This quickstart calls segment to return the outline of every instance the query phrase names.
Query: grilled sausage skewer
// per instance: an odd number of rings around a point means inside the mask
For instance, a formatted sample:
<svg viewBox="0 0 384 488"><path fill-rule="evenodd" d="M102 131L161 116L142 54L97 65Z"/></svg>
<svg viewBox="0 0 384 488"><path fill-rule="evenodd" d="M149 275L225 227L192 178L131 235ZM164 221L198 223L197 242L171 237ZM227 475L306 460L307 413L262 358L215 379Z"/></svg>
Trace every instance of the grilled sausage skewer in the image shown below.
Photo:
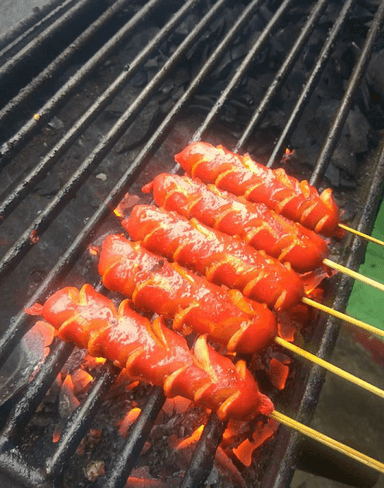
<svg viewBox="0 0 384 488"><path fill-rule="evenodd" d="M318 191L305 180L299 181L292 177L287 175L284 169L280 168L273 170L262 165L253 160L248 154L242 156L227 150L222 146L215 147L202 141L189 144L181 153L175 155L175 159L190 175L197 176L205 182L214 183L219 188L225 189L237 195L244 195L249 201L264 203L276 212L302 224L306 227L327 236L342 237L347 231L384 247L383 241L363 233L343 224L339 220L339 211L336 203L332 195L332 190L328 188L319 195Z"/></svg>
<svg viewBox="0 0 384 488"><path fill-rule="evenodd" d="M134 240L139 240L144 247L150 251L161 255L206 276L208 280L220 285L238 289L247 297L265 304L279 312L288 309L300 301L323 312L327 313L368 331L384 337L383 331L304 296L304 289L297 275L277 261L263 254L258 253L238 239L207 228L195 220L187 221L174 212L170 213L152 206L135 206L130 217L121 222ZM346 272L342 266L341 272Z"/></svg>
<svg viewBox="0 0 384 488"><path fill-rule="evenodd" d="M175 160L190 174L199 177L205 182L214 183L220 188L225 189L237 195L244 195L250 202L262 202L278 213L301 223L308 228L327 236L342 237L346 231L355 234L379 245L384 246L384 242L345 225L339 221L339 211L332 195L332 190L328 188L319 195L316 189L305 180L299 181L292 177L287 175L284 169L280 168L272 170L256 162L248 155L242 156L227 150L222 146L215 147L203 142L194 142L189 145L180 153L175 156ZM232 164L232 168L227 166Z"/></svg>
<svg viewBox="0 0 384 488"><path fill-rule="evenodd" d="M322 260L328 256L328 248L325 242L320 236L304 227L281 216L270 210L264 204L253 204L240 200L227 192L219 190L213 185L206 185L194 179L164 173L159 175L149 184L142 187L145 194L152 190L154 199L157 205L168 210L172 210L189 219L196 218L201 222L210 227L230 235L238 235L246 242L257 250L263 250L269 255L283 262L289 262L295 270L302 273L313 270L322 265Z"/></svg>
<svg viewBox="0 0 384 488"><path fill-rule="evenodd" d="M258 265L258 259L254 259L254 250L243 243L227 236L220 239L221 235L208 229L200 224L194 225L185 219L152 206L137 205L132 210L130 217L121 222L133 239L140 240L142 245L147 249L200 273L205 274L209 281L249 292L248 297L256 299L254 295L270 298L276 309L280 310L301 300L305 303L317 308L322 307L318 303L302 297L304 291L300 281L297 276L277 261L261 264L261 270L253 267ZM279 337L274 337L275 342L338 375L379 396L384 398L384 391L311 354L304 350L293 345ZM265 256L256 256L265 261ZM292 294L288 297L289 290L293 290Z"/></svg>
<svg viewBox="0 0 384 488"><path fill-rule="evenodd" d="M247 297L262 303L266 303L269 307L278 311L288 310L299 303L304 296L304 285L289 264L284 265L278 261L267 256L263 251L259 252L245 243L239 238L232 237L204 226L195 219L189 221L175 213L171 213L153 206L137 205L132 210L129 218L123 220L122 224L134 241L139 241L148 250L166 257L169 261L174 261L205 276L208 280L216 284L238 289Z"/></svg>
<svg viewBox="0 0 384 488"><path fill-rule="evenodd" d="M87 348L90 354L107 358L120 367L126 367L131 375L163 387L167 397L182 395L202 406L214 410L222 421L231 418L250 419L261 413L269 416L290 427L379 471L384 472L383 464L353 449L306 426L275 410L273 404L268 397L260 392L256 383L243 361L238 361L235 366L229 359L222 356L208 346L204 337L200 337L192 353L188 348L184 339L164 326L161 317L152 322L133 311L127 300L123 301L117 311L113 302L97 292L89 285L84 285L80 291L72 286L60 290L50 297L44 305L37 304L26 311L33 315L41 315L58 330L59 337L63 340Z"/></svg>
<svg viewBox="0 0 384 488"><path fill-rule="evenodd" d="M42 315L44 319L57 329L60 339L75 343L78 347L87 348L91 355L104 357L114 362L118 367L125 368L133 378L145 379L155 385L162 386L167 397L181 395L204 407L214 410L222 421L231 418L248 420L261 413L269 416L274 407L270 399L259 391L257 384L243 360L239 360L235 366L230 359L221 355L209 346L205 336L200 336L196 342L192 353L184 338L166 327L162 318L158 317L151 322L134 311L127 300L123 301L117 311L112 301L99 293L89 285L85 285L79 290L73 287L63 288L50 297L44 305L36 305L26 311L31 314Z"/></svg>
<svg viewBox="0 0 384 488"><path fill-rule="evenodd" d="M137 309L150 311L173 321L173 327L185 334L194 331L198 334L207 334L210 339L227 347L228 351L251 354L266 347L277 334L277 325L274 315L266 306L246 298L237 290L226 290L187 270L175 263L170 264L165 260L141 247L139 243L132 242L120 235L108 235L102 245L99 261L99 272L103 279L104 285L110 290L119 292L130 298Z"/></svg>
<svg viewBox="0 0 384 488"><path fill-rule="evenodd" d="M174 158L189 175L200 178L204 183L211 183L236 195L242 195L252 202L264 203L275 212L301 224L308 228L326 236L340 236L344 234L343 230L338 227L339 221L339 210L333 198L331 189L326 189L319 195L318 191L305 180L300 182L296 179L287 175L284 169L280 168L273 170L254 161L248 154L241 156L226 149L221 145L216 147L204 142L196 142L190 144Z"/></svg>
<svg viewBox="0 0 384 488"><path fill-rule="evenodd" d="M230 235L239 235L248 243L258 250L265 250L267 254L283 262L289 262L296 271L303 273L314 269L322 265L339 271L378 289L384 292L384 285L355 272L328 259L328 249L324 240L315 233L275 213L264 206L242 202L226 192L219 190L212 185L207 186L188 177L181 177L176 175L160 174L150 183L143 187L144 193L153 190L155 202L168 210L173 210L190 219L194 217L204 224Z"/></svg>
<svg viewBox="0 0 384 488"><path fill-rule="evenodd" d="M263 349L277 339L278 329L274 315L267 307L245 297L237 290L227 291L184 269L175 263L171 264L141 247L139 243L129 241L120 235L109 235L104 241L100 252L99 269L105 286L112 291L117 291L132 299L133 304L140 310L150 311L173 321L173 328L187 335L193 331L199 334L206 334L211 340L225 346L229 352L252 354ZM383 397L384 392L367 383L367 389ZM361 386L362 380L351 375L349 380ZM303 350L303 356L309 358Z"/></svg>
<svg viewBox="0 0 384 488"><path fill-rule="evenodd" d="M119 235L110 235L104 240L101 250L99 264L99 272L106 287L132 298L133 302L138 309L148 310L173 320L174 327L186 334L193 331L199 334L207 334L214 341L226 346L228 351L249 354L259 351L272 342L277 333L277 324L273 314L266 306L245 297L237 290L225 290L214 284L174 263L170 263L143 249L139 243L130 241ZM303 302L359 326L363 326L379 334L381 331L337 311L304 297Z"/></svg>

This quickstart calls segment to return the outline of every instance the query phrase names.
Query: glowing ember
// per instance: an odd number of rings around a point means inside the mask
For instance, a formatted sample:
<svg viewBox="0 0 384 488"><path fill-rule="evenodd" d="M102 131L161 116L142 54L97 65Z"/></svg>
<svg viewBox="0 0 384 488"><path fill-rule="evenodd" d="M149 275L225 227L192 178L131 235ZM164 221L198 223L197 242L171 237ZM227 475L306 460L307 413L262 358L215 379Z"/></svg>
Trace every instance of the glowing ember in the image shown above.
<svg viewBox="0 0 384 488"><path fill-rule="evenodd" d="M285 152L281 160L281 163L285 163L289 161L289 160L293 158L294 154L294 149L290 150L291 149L287 148L286 147Z"/></svg>
<svg viewBox="0 0 384 488"><path fill-rule="evenodd" d="M88 248L90 254L94 256L98 256L99 254L99 248L93 245L90 245Z"/></svg>
<svg viewBox="0 0 384 488"><path fill-rule="evenodd" d="M184 449L192 445L197 442L200 438L204 428L204 425L202 425L196 429L189 437L181 441L177 444L177 448L180 449Z"/></svg>
<svg viewBox="0 0 384 488"><path fill-rule="evenodd" d="M72 377L69 373L64 380L62 388L66 389L73 394L74 394L75 389Z"/></svg>
<svg viewBox="0 0 384 488"><path fill-rule="evenodd" d="M128 479L126 483L125 488L139 488L137 487L146 488L167 488L179 486L179 480L172 480L168 479L167 482L152 478L149 471L149 468L146 466L133 469L131 475Z"/></svg>
<svg viewBox="0 0 384 488"><path fill-rule="evenodd" d="M113 211L113 212L118 218L122 218L123 216L123 215L120 211L118 207L116 207Z"/></svg>
<svg viewBox="0 0 384 488"><path fill-rule="evenodd" d="M132 408L126 415L123 420L122 420L117 424L119 427L119 434L123 437L127 437L128 431L130 427L136 420L141 412L141 408Z"/></svg>
<svg viewBox="0 0 384 488"><path fill-rule="evenodd" d="M276 358L271 358L269 368L270 369L266 371L270 380L275 387L280 390L284 389L285 385L289 372L289 367L284 364Z"/></svg>
<svg viewBox="0 0 384 488"><path fill-rule="evenodd" d="M280 313L278 319L278 335L282 338L289 342L294 342L297 331L299 330L309 323L309 322L313 317L314 309L300 302L299 304L289 310Z"/></svg>
<svg viewBox="0 0 384 488"><path fill-rule="evenodd" d="M175 412L179 414L184 414L192 404L192 401L180 396L177 396L173 398L168 398L163 406L163 411L169 416L170 416Z"/></svg>
<svg viewBox="0 0 384 488"><path fill-rule="evenodd" d="M30 235L30 239L32 244L37 244L39 242L40 238L37 234L37 231L35 230L33 230Z"/></svg>
<svg viewBox="0 0 384 488"><path fill-rule="evenodd" d="M248 439L244 440L238 447L233 449L234 453L241 463L248 467L252 464L252 460L253 452L275 433L278 427L279 423L273 419L269 419L268 424L263 424L262 422L258 422L257 428L252 435L253 443Z"/></svg>
<svg viewBox="0 0 384 488"><path fill-rule="evenodd" d="M253 452L256 448L256 445L249 441L249 439L246 439L236 448L233 449L233 451L236 455L236 456L242 464L248 467L251 466L252 462L252 456Z"/></svg>
<svg viewBox="0 0 384 488"><path fill-rule="evenodd" d="M162 408L162 409L169 417L172 416L172 415L174 411L174 402L172 398L167 398Z"/></svg>
<svg viewBox="0 0 384 488"><path fill-rule="evenodd" d="M253 440L257 447L261 446L264 442L276 432L279 426L279 422L273 419L268 419L268 423L264 424L260 421L257 428L252 435Z"/></svg>
<svg viewBox="0 0 384 488"><path fill-rule="evenodd" d="M51 344L56 333L55 329L49 323L40 320L35 323L36 324L32 327L31 332L40 336L45 346L47 347Z"/></svg>
<svg viewBox="0 0 384 488"><path fill-rule="evenodd" d="M246 435L250 435L250 426L249 422L241 420L235 419L230 419L224 432L221 444L222 448L233 445Z"/></svg>
<svg viewBox="0 0 384 488"><path fill-rule="evenodd" d="M56 428L52 436L52 441L53 443L57 443L60 440L61 434L62 429L60 428Z"/></svg>
<svg viewBox="0 0 384 488"><path fill-rule="evenodd" d="M84 360L83 366L88 369L91 370L95 368L99 365L104 364L106 361L106 359L101 357L94 357L87 354Z"/></svg>
<svg viewBox="0 0 384 488"><path fill-rule="evenodd" d="M68 418L72 413L80 404L79 400L75 397L75 389L71 374L68 374L63 382L62 387L60 391L60 395L59 410L60 414L63 419Z"/></svg>
<svg viewBox="0 0 384 488"><path fill-rule="evenodd" d="M43 347L43 356L41 359L41 363L48 354L50 349L49 348L56 334L55 329L51 325L44 321L37 321L30 331L24 336L24 340L26 344L31 350L35 350L39 351Z"/></svg>
<svg viewBox="0 0 384 488"><path fill-rule="evenodd" d="M126 385L126 389L129 391L131 391L135 389L140 383L139 381L134 381Z"/></svg>
<svg viewBox="0 0 384 488"><path fill-rule="evenodd" d="M306 273L300 275L300 278L304 286L307 296L311 297L313 293L318 294L318 288L320 284L323 280L331 277L337 274L338 272L337 270L333 270L325 266L322 266L313 271Z"/></svg>
<svg viewBox="0 0 384 488"><path fill-rule="evenodd" d="M137 205L140 201L140 197L136 195L132 195L128 193L125 194L125 195L117 206L113 211L114 214L120 219L121 219L127 216L130 210L133 206Z"/></svg>
<svg viewBox="0 0 384 488"><path fill-rule="evenodd" d="M145 488L164 488L170 485L167 484L160 480L144 478L140 478L132 476L128 479L128 480L126 484L126 488L140 488L138 487Z"/></svg>

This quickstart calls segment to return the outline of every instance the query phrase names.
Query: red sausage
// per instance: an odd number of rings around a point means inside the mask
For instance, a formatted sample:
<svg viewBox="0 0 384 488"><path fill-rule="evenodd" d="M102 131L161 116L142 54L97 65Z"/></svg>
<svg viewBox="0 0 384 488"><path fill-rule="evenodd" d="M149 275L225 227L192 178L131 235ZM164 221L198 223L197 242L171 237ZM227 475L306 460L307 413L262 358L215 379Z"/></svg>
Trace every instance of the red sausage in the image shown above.
<svg viewBox="0 0 384 488"><path fill-rule="evenodd" d="M63 288L50 297L44 305L37 305L25 311L34 315L41 315L56 328L61 339L87 349L91 355L105 357L121 368L126 368L132 377L146 380L155 385L162 386L167 397L181 395L204 407L214 410L220 419L236 418L246 420L253 418L260 413L268 415L273 411L273 403L259 391L258 386L243 361L238 361L235 366L231 360L221 355L207 345L206 337L202 336L197 339L193 351L190 351L184 338L166 327L162 318L158 317L153 322L133 311L127 300L123 301L117 311L112 301L97 292L89 285L84 285L81 290L71 287Z"/></svg>
<svg viewBox="0 0 384 488"><path fill-rule="evenodd" d="M298 276L291 268L289 264L285 265L274 259L269 257L263 252L259 252L239 239L209 228L199 223L195 218L190 221L173 212L171 213L153 206L137 205L132 210L130 217L121 222L133 240L140 241L143 246L150 251L164 256L168 259L206 276L208 280L216 284L238 289L247 297L265 304L277 311L286 310L299 303L304 295L304 287Z"/></svg>
<svg viewBox="0 0 384 488"><path fill-rule="evenodd" d="M187 334L194 331L198 334L207 334L210 339L224 345L232 352L253 353L266 347L277 334L277 327L274 315L267 307L244 297L238 290L225 290L186 270L175 263L170 263L142 248L139 243L132 242L119 235L110 235L104 240L100 254L99 271L105 285L108 289L122 293L131 298L136 308L140 310L147 310L173 320L173 327Z"/></svg>
<svg viewBox="0 0 384 488"><path fill-rule="evenodd" d="M301 224L308 228L326 236L340 236L343 231L338 227L339 221L339 211L336 203L333 198L331 189L326 189L319 195L318 191L305 180L301 181L287 175L283 168L272 170L254 161L248 154L241 156L229 151L220 145L216 147L204 142L197 142L189 145L180 153L176 155L175 159L190 176L199 178L205 183L211 183L236 195L241 195L252 202L263 203L275 212Z"/></svg>
<svg viewBox="0 0 384 488"><path fill-rule="evenodd" d="M295 270L302 273L311 271L321 266L323 260L328 254L328 248L324 240L315 233L298 224L278 215L262 204L253 204L243 201L224 191L219 190L213 185L205 185L186 176L183 177L164 173L159 175L149 184L143 188L144 193L152 190L155 202L166 209L175 211L189 219L196 218L202 223L229 235L238 235L246 242L258 250L263 250L269 255L283 262L289 262Z"/></svg>

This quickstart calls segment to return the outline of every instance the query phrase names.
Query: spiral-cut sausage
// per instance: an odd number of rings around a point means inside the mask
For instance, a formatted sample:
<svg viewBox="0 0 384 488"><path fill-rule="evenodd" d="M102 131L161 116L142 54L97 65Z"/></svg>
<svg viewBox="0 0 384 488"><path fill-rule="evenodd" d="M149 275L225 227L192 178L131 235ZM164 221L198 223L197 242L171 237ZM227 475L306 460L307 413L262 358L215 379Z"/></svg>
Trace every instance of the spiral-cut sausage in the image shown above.
<svg viewBox="0 0 384 488"><path fill-rule="evenodd" d="M140 241L143 246L150 251L164 256L168 259L206 276L208 280L216 284L238 289L247 297L265 304L277 311L286 310L299 303L304 295L304 287L298 276L291 268L289 264L285 265L274 259L269 257L262 251L258 252L238 238L232 237L204 226L195 219L189 221L176 213L167 211L154 206L137 205L132 210L130 217L122 221L122 225L128 232L133 240Z"/></svg>
<svg viewBox="0 0 384 488"><path fill-rule="evenodd" d="M216 411L220 419L236 418L246 420L250 419L261 413L267 415L273 411L273 405L269 398L260 392L256 383L243 360L234 365L231 360L221 355L207 345L206 337L200 336L196 341L193 352L189 350L185 339L165 326L162 318L157 318L152 322L132 310L128 300L123 301L117 311L112 301L97 292L89 285L85 285L79 290L73 287L64 288L51 296L43 306L35 306L26 311L34 315L41 315L58 330L58 334L61 339L87 349L91 355L105 357L121 368L126 368L132 377L146 380L155 385L162 386L167 397L180 395L192 400L199 405Z"/></svg>
<svg viewBox="0 0 384 488"><path fill-rule="evenodd" d="M190 272L175 263L170 263L141 247L139 243L132 242L119 235L110 235L104 240L101 250L99 264L99 271L105 285L108 289L122 293L131 298L134 305L140 310L147 310L173 320L173 327L185 334L194 331L198 334L207 334L210 339L225 346L232 352L253 353L266 347L277 334L277 327L274 315L267 307L244 297L238 290L225 290Z"/></svg>
<svg viewBox="0 0 384 488"><path fill-rule="evenodd" d="M295 270L302 273L314 270L321 265L323 260L328 254L328 249L324 240L312 231L275 213L262 204L253 204L243 201L224 191L218 189L212 185L206 185L194 179L164 173L159 175L149 184L142 187L145 193L152 191L156 204L168 210L174 210L188 219L195 218L208 226L230 235L239 235L246 242L258 250L263 250L269 255L283 262L289 262Z"/></svg>
<svg viewBox="0 0 384 488"><path fill-rule="evenodd" d="M301 181L287 175L283 168L272 170L256 162L247 154L243 156L231 152L220 145L216 147L204 142L197 142L189 145L180 153L176 155L175 159L190 176L200 178L203 182L215 184L219 188L226 190L236 195L242 195L251 202L263 203L276 212L294 221L299 222L306 227L326 236L340 236L342 232L338 227L339 221L339 211L332 195L332 190L328 188L319 195L318 191L305 180Z"/></svg>

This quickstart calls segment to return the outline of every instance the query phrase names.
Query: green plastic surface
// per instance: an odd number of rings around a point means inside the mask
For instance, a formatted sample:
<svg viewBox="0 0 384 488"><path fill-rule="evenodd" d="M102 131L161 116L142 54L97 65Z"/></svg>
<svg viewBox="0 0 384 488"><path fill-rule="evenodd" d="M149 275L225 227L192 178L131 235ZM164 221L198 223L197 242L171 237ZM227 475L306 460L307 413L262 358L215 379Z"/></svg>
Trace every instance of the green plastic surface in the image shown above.
<svg viewBox="0 0 384 488"><path fill-rule="evenodd" d="M368 323L369 324L384 330L384 293L372 287L357 281L356 280L347 307L347 313L352 316ZM384 284L384 247L374 243L369 243L367 247L365 258L365 262L360 266L359 271L362 274L378 281ZM371 236L384 241L384 204L382 204Z"/></svg>

